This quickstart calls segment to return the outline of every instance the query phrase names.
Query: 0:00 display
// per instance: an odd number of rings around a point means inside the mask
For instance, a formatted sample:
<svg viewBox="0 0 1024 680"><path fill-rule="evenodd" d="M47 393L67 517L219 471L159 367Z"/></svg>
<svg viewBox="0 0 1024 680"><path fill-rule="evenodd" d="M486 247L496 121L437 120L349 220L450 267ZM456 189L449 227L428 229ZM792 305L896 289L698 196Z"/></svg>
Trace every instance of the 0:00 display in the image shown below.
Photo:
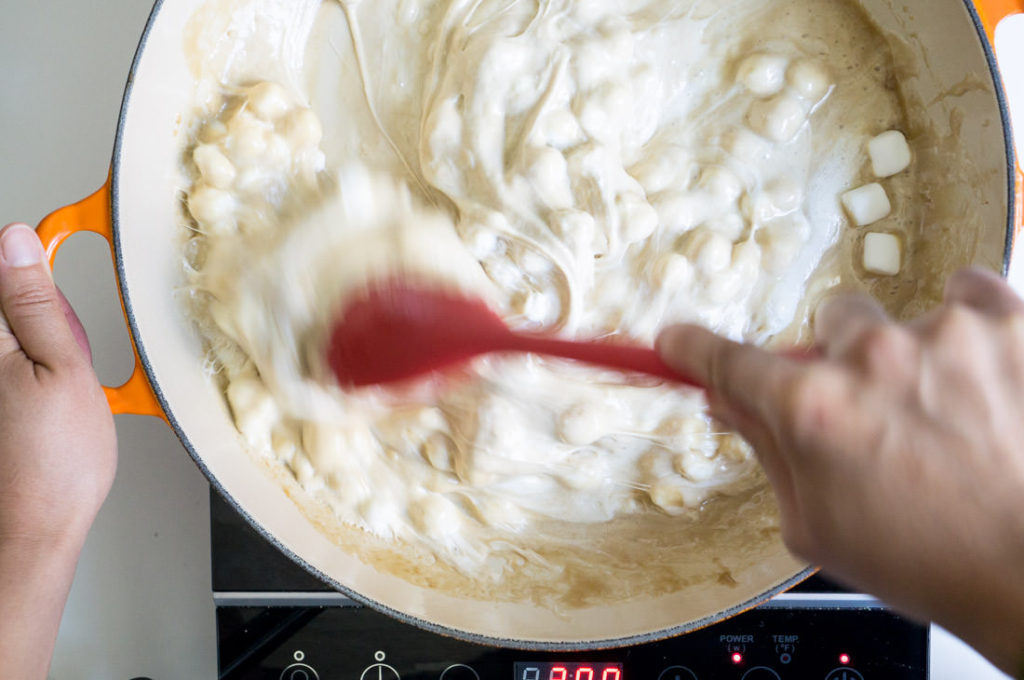
<svg viewBox="0 0 1024 680"><path fill-rule="evenodd" d="M574 663L543 662L539 663L515 663L515 680L623 680L622 664Z"/></svg>

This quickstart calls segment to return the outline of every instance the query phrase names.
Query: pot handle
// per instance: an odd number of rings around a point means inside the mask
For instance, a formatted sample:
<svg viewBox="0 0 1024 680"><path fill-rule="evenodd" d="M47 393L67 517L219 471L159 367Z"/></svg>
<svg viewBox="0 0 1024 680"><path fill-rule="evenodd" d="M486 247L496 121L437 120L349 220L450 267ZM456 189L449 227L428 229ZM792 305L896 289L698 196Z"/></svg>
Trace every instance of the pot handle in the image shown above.
<svg viewBox="0 0 1024 680"><path fill-rule="evenodd" d="M994 53L996 28L1002 20L1012 15L1024 14L1024 0L975 0L975 7ZM1017 157L1016 168L1015 195L1016 194L1015 236L1019 237L1024 229L1024 170L1022 166L1023 159ZM1024 131L1019 131L1018 134L1024 135Z"/></svg>
<svg viewBox="0 0 1024 680"><path fill-rule="evenodd" d="M1024 0L975 0L975 6L990 41L994 45L995 30L999 23L1007 17L1016 14L1024 13Z"/></svg>
<svg viewBox="0 0 1024 680"><path fill-rule="evenodd" d="M96 233L106 239L111 249L111 256L115 257L112 227L110 194L111 180L108 175L107 182L97 191L83 200L55 211L43 219L35 231L42 242L52 269L58 250L65 240L73 234L86 231ZM152 389L143 368L135 342L135 338L131 337L135 361L132 375L123 385L116 387L102 387L113 414L149 415L161 418L166 422L167 418ZM118 278L118 288L127 324L120 278Z"/></svg>

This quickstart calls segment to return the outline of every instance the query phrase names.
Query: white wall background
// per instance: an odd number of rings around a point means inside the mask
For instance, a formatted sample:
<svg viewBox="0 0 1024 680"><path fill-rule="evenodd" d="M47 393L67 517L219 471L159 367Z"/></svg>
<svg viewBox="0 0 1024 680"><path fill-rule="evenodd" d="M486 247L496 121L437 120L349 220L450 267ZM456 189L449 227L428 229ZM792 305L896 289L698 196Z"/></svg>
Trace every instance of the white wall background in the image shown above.
<svg viewBox="0 0 1024 680"><path fill-rule="evenodd" d="M127 680L141 676L165 680L216 678L214 611L210 589L208 485L168 427L154 418L117 417L120 457L117 480L85 546L61 630L50 676L57 680ZM109 167L121 98L131 61L151 7L149 0L0 0L0 223L20 220L34 225L51 210L89 195L104 182ZM97 369L107 385L121 382L131 372L131 352L116 296L111 263L105 242L93 235L72 238L58 256L56 279L82 318L93 345Z"/></svg>

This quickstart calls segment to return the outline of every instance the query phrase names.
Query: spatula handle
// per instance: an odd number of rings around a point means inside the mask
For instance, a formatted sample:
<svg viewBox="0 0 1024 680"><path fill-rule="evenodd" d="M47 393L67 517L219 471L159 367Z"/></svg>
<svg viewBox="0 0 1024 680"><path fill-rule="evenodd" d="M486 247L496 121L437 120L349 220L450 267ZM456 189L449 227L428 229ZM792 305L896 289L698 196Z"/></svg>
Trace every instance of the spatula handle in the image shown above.
<svg viewBox="0 0 1024 680"><path fill-rule="evenodd" d="M577 360L592 364L614 369L641 373L697 387L702 387L693 380L676 372L665 363L654 349L599 342L574 341L523 334L513 334L509 337L507 349Z"/></svg>

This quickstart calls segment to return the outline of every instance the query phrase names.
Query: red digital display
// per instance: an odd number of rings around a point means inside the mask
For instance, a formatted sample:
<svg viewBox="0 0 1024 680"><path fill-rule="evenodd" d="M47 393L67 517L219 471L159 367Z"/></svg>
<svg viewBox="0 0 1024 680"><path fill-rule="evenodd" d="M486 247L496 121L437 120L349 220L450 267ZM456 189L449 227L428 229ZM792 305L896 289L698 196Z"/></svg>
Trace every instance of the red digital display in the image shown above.
<svg viewBox="0 0 1024 680"><path fill-rule="evenodd" d="M515 680L624 680L622 667L622 663L575 662L519 662L514 665Z"/></svg>

